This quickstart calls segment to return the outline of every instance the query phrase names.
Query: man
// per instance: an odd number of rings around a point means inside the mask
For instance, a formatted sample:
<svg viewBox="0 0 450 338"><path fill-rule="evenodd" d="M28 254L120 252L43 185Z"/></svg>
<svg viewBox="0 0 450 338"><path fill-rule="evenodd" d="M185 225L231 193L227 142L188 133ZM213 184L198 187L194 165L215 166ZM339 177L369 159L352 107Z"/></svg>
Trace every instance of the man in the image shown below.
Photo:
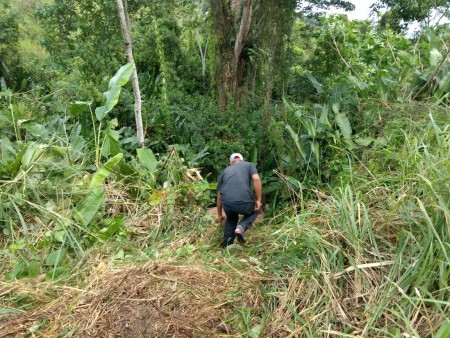
<svg viewBox="0 0 450 338"><path fill-rule="evenodd" d="M225 218L222 212L222 208L226 215L226 220L224 234L224 246L231 245L236 237L239 243L245 243L245 232L252 224L256 218L261 208L261 203L262 187L260 178L254 165L251 163L243 161L242 154L235 153L230 156L230 165L221 174L218 182L217 209L218 214L217 219L218 223ZM256 196L256 201L252 192L251 185L252 180ZM243 215L243 219L238 223L239 219L239 215Z"/></svg>

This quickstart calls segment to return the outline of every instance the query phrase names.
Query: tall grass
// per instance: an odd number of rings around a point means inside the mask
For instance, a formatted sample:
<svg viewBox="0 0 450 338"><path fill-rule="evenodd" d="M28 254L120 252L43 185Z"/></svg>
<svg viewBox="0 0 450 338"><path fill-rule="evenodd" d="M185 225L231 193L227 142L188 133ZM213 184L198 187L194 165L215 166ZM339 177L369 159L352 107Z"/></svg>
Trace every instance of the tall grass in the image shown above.
<svg viewBox="0 0 450 338"><path fill-rule="evenodd" d="M351 336L435 336L442 326L441 333L449 325L446 321L450 314L450 212L450 138L448 121L435 122L431 113L427 124L417 123L410 129L387 131L388 144L386 148L369 150L365 157L368 161L377 160L378 168L359 161L352 170L360 175L337 188L326 195L322 194L317 202L310 202L306 209L307 213L293 217L279 229L270 228L264 233L273 237L265 253L268 267L282 264L288 277L281 282L267 283L263 287L268 295L272 320L266 327L265 335L282 337L330 335ZM275 243L283 244L283 250L279 250ZM390 185L378 185L390 181Z"/></svg>

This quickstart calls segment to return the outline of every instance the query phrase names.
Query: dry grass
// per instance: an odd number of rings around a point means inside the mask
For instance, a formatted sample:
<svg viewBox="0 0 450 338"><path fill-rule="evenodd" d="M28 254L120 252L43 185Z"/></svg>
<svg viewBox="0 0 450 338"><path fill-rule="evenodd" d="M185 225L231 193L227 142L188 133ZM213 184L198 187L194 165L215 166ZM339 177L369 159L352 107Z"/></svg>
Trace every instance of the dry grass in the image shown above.
<svg viewBox="0 0 450 338"><path fill-rule="evenodd" d="M236 275L210 271L198 266L179 266L151 263L142 267L118 269L96 277L85 290L66 287L62 296L30 312L6 316L0 319L0 336L5 337L14 337L29 334L33 327L41 326L36 336L45 337L54 337L63 332L75 331L75 336L88 337L210 337L225 333L233 334L233 328L225 324L232 311L234 302L245 307L254 308L260 303L260 297L254 298L254 292L247 292L255 287L250 283L242 280ZM5 289L0 293L4 296L13 291L17 292L21 287L29 287L24 284L9 283L4 285ZM42 291L42 284L33 291L37 299Z"/></svg>

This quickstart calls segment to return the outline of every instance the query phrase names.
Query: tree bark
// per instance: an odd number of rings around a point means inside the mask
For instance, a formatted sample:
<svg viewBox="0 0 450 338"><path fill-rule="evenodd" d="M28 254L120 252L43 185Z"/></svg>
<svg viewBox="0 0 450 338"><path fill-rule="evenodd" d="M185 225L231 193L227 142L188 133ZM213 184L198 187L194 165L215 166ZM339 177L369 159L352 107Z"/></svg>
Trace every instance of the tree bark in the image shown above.
<svg viewBox="0 0 450 338"><path fill-rule="evenodd" d="M252 0L244 0L244 6L240 24L239 32L237 34L235 42L234 49L232 69L233 75L232 82L230 88L233 95L235 96L237 88L238 76L238 69L240 57L246 40L249 32L251 23L252 15Z"/></svg>
<svg viewBox="0 0 450 338"><path fill-rule="evenodd" d="M125 46L125 50L127 61L134 64L133 70L131 78L135 100L135 104L134 107L136 124L137 134L137 138L139 146L144 147L144 138L142 118L141 107L141 99L140 90L136 67L134 61L132 50L131 30L129 23L128 14L125 10L126 6L126 0L116 0L120 22L122 34L124 40ZM125 1L125 7L124 5L123 1Z"/></svg>

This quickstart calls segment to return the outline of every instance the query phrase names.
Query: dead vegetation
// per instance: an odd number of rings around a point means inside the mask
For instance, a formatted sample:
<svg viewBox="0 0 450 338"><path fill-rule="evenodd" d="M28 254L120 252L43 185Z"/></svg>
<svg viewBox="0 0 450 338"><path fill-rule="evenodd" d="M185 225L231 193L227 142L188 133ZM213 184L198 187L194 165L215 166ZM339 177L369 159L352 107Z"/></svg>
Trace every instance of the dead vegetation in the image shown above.
<svg viewBox="0 0 450 338"><path fill-rule="evenodd" d="M65 287L65 292L55 300L28 312L6 316L0 319L0 336L5 337L14 337L27 335L39 329L38 337L54 337L60 334L69 334L79 337L210 337L222 334L233 334L233 328L225 323L235 305L252 308L257 307L260 297L254 298L255 292L246 292L255 286L229 273L213 272L197 266L179 266L151 263L142 267L117 269L97 277L83 290L75 288ZM11 292L19 292L20 284L4 284L1 296L6 296ZM44 297L39 295L43 289L41 284L39 289L26 291L34 293L35 298Z"/></svg>

